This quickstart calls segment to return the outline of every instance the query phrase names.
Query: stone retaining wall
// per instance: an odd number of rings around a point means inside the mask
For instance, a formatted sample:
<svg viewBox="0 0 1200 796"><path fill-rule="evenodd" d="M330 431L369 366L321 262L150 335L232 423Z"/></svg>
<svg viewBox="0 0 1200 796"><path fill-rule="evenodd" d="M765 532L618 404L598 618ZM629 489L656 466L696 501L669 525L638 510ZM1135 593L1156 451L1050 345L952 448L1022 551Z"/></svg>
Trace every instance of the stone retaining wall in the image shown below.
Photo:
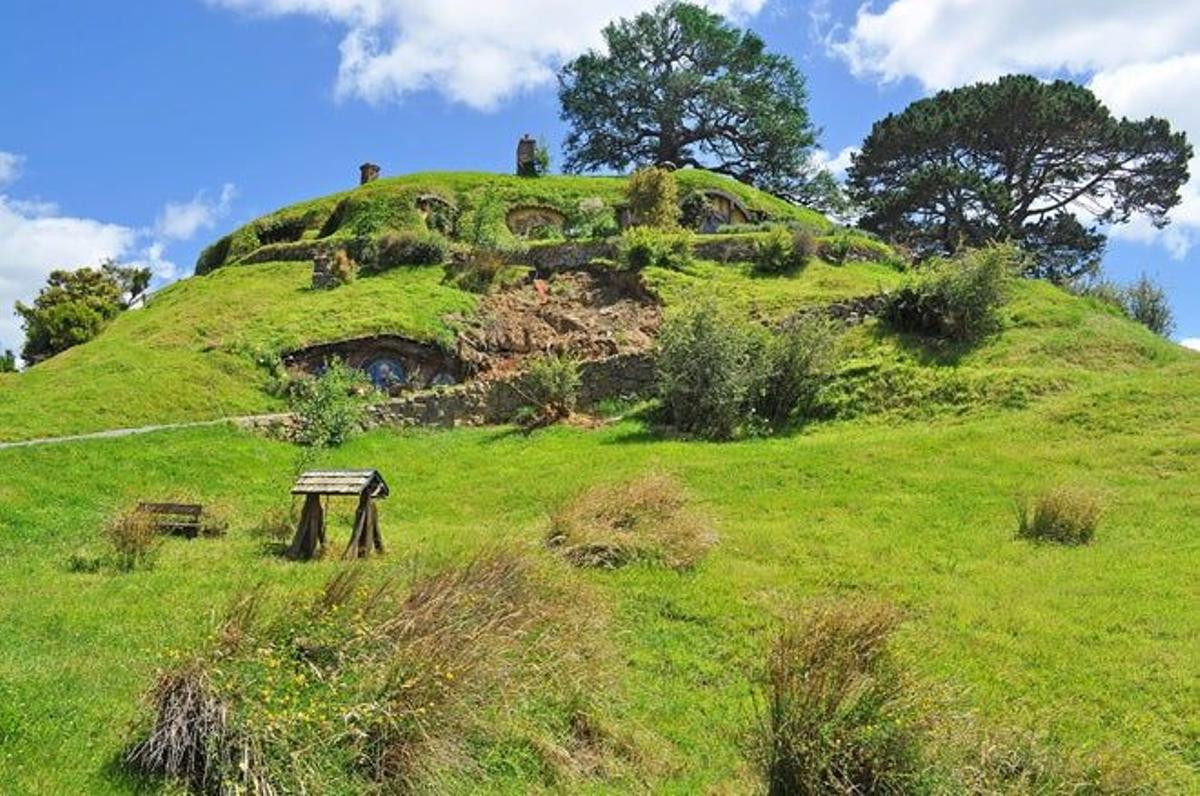
<svg viewBox="0 0 1200 796"><path fill-rule="evenodd" d="M420 391L371 406L364 428L428 426L441 427L474 426L509 422L526 403L520 377L507 380L481 381ZM622 355L581 363L580 403L585 408L606 399L621 398L633 399L647 397L653 392L655 380L654 360L648 353ZM283 414L243 419L239 424L244 428L284 439L294 438L298 422L293 415Z"/></svg>

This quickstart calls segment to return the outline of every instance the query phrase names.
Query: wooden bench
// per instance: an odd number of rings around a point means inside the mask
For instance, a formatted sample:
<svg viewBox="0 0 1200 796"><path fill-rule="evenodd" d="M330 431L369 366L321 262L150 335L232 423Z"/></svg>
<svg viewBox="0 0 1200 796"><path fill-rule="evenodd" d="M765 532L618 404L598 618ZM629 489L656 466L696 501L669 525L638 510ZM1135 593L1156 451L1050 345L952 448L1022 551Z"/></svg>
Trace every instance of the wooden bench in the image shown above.
<svg viewBox="0 0 1200 796"><path fill-rule="evenodd" d="M201 519L203 508L200 504L158 503L139 503L137 511L150 517L156 531L161 532L185 535L189 538L195 538L200 534L202 526Z"/></svg>

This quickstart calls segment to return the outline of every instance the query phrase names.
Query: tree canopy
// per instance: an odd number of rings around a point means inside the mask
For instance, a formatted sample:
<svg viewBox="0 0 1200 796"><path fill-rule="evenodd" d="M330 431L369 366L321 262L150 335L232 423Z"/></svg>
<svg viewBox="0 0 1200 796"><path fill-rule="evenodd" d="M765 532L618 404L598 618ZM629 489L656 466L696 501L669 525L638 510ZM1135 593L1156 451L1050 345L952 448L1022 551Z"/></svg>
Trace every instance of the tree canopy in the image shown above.
<svg viewBox="0 0 1200 796"><path fill-rule="evenodd" d="M53 271L31 307L17 301L15 309L22 319L26 340L22 352L23 359L31 365L94 338L107 322L129 306L129 302L145 291L151 278L150 269L126 267L107 261L101 267Z"/></svg>
<svg viewBox="0 0 1200 796"><path fill-rule="evenodd" d="M1019 244L1033 255L1029 275L1062 282L1096 270L1105 245L1103 226L1128 222L1134 214L1144 214L1157 228L1167 225L1169 211L1180 202L1179 190L1188 177L1187 165L1193 151L1183 132L1173 132L1167 121L1153 117L1138 121L1114 117L1089 89L1066 80L1044 83L1031 76L1017 75L937 93L875 123L848 173L851 198L865 210L860 225L914 249L918 257L1004 239Z"/></svg>
<svg viewBox="0 0 1200 796"><path fill-rule="evenodd" d="M560 73L561 116L572 127L565 141L566 171L577 172L609 168L621 171L640 166L669 164L706 168L780 194L790 195L809 173L809 155L816 135L808 116L805 80L788 57L767 52L763 40L757 34L731 26L722 17L689 3L669 2L633 18L616 21L604 29L605 51L589 51L565 66Z"/></svg>

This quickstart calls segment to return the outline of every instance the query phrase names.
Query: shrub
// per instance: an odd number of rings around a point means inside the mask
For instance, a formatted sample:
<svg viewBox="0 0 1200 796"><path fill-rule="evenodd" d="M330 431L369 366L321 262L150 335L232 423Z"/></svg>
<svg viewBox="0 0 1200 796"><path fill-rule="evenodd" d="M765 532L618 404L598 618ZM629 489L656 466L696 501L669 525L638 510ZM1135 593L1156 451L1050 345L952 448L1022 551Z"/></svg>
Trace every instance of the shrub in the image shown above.
<svg viewBox="0 0 1200 796"><path fill-rule="evenodd" d="M804 313L791 318L767 341L761 380L756 389L754 411L757 418L770 425L781 426L796 416L811 416L816 405L819 391L829 379L836 364L841 336L841 329L837 322L818 313Z"/></svg>
<svg viewBox="0 0 1200 796"><path fill-rule="evenodd" d="M449 242L439 233L424 233L402 232L384 234L375 243L375 257L369 266L364 262L364 271L375 273L402 266L439 265L445 262L449 255Z"/></svg>
<svg viewBox="0 0 1200 796"><path fill-rule="evenodd" d="M1073 486L1061 485L1030 500L1026 498L1018 501L1016 509L1018 524L1017 533L1020 537L1069 545L1080 545L1089 543L1093 538L1102 513L1102 504L1098 495L1090 490Z"/></svg>
<svg viewBox="0 0 1200 796"><path fill-rule="evenodd" d="M569 212L566 227L566 237L571 238L595 239L608 237L617 234L619 227L614 211L599 197L588 197L583 199Z"/></svg>
<svg viewBox="0 0 1200 796"><path fill-rule="evenodd" d="M581 378L579 361L569 354L553 354L537 357L531 362L521 384L527 403L522 424L528 427L538 427L551 424L570 416L577 406Z"/></svg>
<svg viewBox="0 0 1200 796"><path fill-rule="evenodd" d="M682 431L716 439L729 439L735 434L744 418L747 400L759 378L756 368L756 356L762 348L762 336L746 323L721 308L713 298L708 298L687 303L668 316L661 329L658 344L657 369L658 393L674 425Z"/></svg>
<svg viewBox="0 0 1200 796"><path fill-rule="evenodd" d="M890 296L883 313L887 322L898 330L934 336L960 342L972 342L998 330L1001 323L999 309L1007 300L1010 283L1022 259L1016 248L1008 245L995 245L983 249L973 250L953 259L933 261Z"/></svg>
<svg viewBox="0 0 1200 796"><path fill-rule="evenodd" d="M445 267L445 282L463 290L476 293L487 293L500 281L503 274L509 267L509 259L513 255L503 250L495 248L478 248L448 262Z"/></svg>
<svg viewBox="0 0 1200 796"><path fill-rule="evenodd" d="M339 359L333 359L320 377L300 379L293 386L290 397L291 409L298 419L297 442L310 447L334 447L343 443L361 426L371 388L366 376L359 371L345 366Z"/></svg>
<svg viewBox="0 0 1200 796"><path fill-rule="evenodd" d="M339 249L334 252L330 270L330 274L338 285L346 285L353 282L356 276L358 268L357 264L345 249Z"/></svg>
<svg viewBox="0 0 1200 796"><path fill-rule="evenodd" d="M821 605L784 630L771 649L767 665L765 710L756 744L757 755L768 793L792 796L877 793L906 794L924 791L920 738L907 715L909 711L902 677L886 646L898 620L897 614L887 606L850 602Z"/></svg>
<svg viewBox="0 0 1200 796"><path fill-rule="evenodd" d="M1174 319L1167 296L1163 289L1147 276L1143 274L1139 279L1122 292L1122 305L1126 314L1160 336L1169 337L1174 329Z"/></svg>
<svg viewBox="0 0 1200 796"><path fill-rule="evenodd" d="M230 253L233 242L233 235L228 235L221 238L214 243L202 250L197 260L195 271L196 275L204 275L224 265Z"/></svg>
<svg viewBox="0 0 1200 796"><path fill-rule="evenodd" d="M120 571L128 572L140 566L150 565L153 554L159 543L159 539L154 521L150 516L132 507L123 510L109 520L104 529L104 536L111 548L115 565Z"/></svg>
<svg viewBox="0 0 1200 796"><path fill-rule="evenodd" d="M6 349L0 355L0 374L5 373L13 373L17 371L17 366L16 357L13 351Z"/></svg>
<svg viewBox="0 0 1200 796"><path fill-rule="evenodd" d="M472 246L495 250L511 244L514 238L506 223L507 205L502 196L493 186L489 186L474 199L474 203L463 215L457 228L461 239Z"/></svg>
<svg viewBox="0 0 1200 796"><path fill-rule="evenodd" d="M638 270L653 266L677 270L683 269L691 265L693 254L693 238L690 232L675 232L669 233L649 226L640 226L627 229L621 236L618 246L618 261L625 269Z"/></svg>
<svg viewBox="0 0 1200 796"><path fill-rule="evenodd" d="M647 167L638 170L629 178L626 188L626 195L629 212L633 226L644 226L672 230L678 227L681 214L679 204L677 183L673 172L667 169L656 167Z"/></svg>
<svg viewBox="0 0 1200 796"><path fill-rule="evenodd" d="M753 269L760 274L784 274L793 272L805 266L816 252L816 243L812 233L803 228L791 229L783 227L773 227L767 234L754 239Z"/></svg>
<svg viewBox="0 0 1200 796"><path fill-rule="evenodd" d="M701 230L712 216L714 208L707 195L699 191L693 191L684 198L680 205L680 222L686 229Z"/></svg>
<svg viewBox="0 0 1200 796"><path fill-rule="evenodd" d="M680 570L693 568L717 539L708 518L688 508L689 499L680 484L670 476L653 474L616 484L592 487L551 514L547 545L574 565L584 567L614 568L641 561L650 562Z"/></svg>

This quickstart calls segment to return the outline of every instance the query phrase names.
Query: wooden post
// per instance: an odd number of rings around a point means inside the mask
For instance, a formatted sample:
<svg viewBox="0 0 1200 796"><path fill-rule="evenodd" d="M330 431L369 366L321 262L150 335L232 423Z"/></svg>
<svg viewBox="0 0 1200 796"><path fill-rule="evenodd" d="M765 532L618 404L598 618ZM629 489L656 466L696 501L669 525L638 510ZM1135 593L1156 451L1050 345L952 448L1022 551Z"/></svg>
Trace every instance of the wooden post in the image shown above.
<svg viewBox="0 0 1200 796"><path fill-rule="evenodd" d="M306 498L296 534L287 553L289 558L301 560L312 560L325 543L324 512L318 494L308 494Z"/></svg>
<svg viewBox="0 0 1200 796"><path fill-rule="evenodd" d="M369 556L373 547L377 553L383 553L383 546L378 523L377 509L371 497L365 492L361 495L355 517L354 526L350 542L343 556L344 559Z"/></svg>

